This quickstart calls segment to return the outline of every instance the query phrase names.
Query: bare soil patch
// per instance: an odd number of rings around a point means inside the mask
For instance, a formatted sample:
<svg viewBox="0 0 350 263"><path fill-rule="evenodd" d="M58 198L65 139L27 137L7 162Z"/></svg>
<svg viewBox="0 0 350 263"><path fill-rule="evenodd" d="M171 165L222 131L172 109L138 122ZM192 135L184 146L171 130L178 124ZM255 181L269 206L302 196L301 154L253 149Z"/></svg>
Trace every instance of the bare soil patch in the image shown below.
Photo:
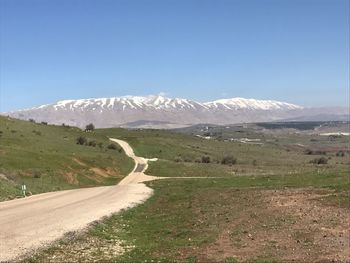
<svg viewBox="0 0 350 263"><path fill-rule="evenodd" d="M64 177L67 182L71 184L78 184L78 181L75 173L73 172L68 172L64 174Z"/></svg>
<svg viewBox="0 0 350 263"><path fill-rule="evenodd" d="M80 165L86 167L87 165L87 164L76 158L73 158L73 162L74 161Z"/></svg>
<svg viewBox="0 0 350 263"><path fill-rule="evenodd" d="M104 169L96 167L89 169L94 172L96 174L103 177L109 177L115 175L111 170Z"/></svg>
<svg viewBox="0 0 350 263"><path fill-rule="evenodd" d="M319 190L302 189L298 190L275 190L249 191L245 193L237 191L235 195L226 191L219 195L225 209L217 209L215 217L220 217L221 222L216 226L221 229L217 239L212 243L207 245L184 250L182 255L198 255L199 262L222 262L231 257L235 258L240 261L249 261L256 258L273 259L284 261L303 262L350 262L349 228L350 224L349 213L349 207L339 207L322 202L323 198L333 194L330 190ZM201 218L202 211L198 211L198 223L204 223L211 218ZM231 197L231 211L224 205Z"/></svg>

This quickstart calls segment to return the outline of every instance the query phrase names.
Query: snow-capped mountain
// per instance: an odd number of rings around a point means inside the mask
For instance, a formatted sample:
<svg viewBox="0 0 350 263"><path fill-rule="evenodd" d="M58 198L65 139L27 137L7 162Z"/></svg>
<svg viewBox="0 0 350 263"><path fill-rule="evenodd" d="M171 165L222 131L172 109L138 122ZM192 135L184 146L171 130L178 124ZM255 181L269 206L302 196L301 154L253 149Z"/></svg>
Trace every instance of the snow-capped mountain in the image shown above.
<svg viewBox="0 0 350 263"><path fill-rule="evenodd" d="M211 108L225 108L231 110L245 109L254 110L287 110L300 109L304 107L288 103L270 100L260 100L240 98L233 98L231 99L223 99L205 103L203 104Z"/></svg>
<svg viewBox="0 0 350 263"><path fill-rule="evenodd" d="M50 104L44 105L30 109L4 113L13 117L23 119L33 119L39 122L44 121L54 124L60 124L64 123L68 125L83 127L88 123L94 123L96 127L143 126L167 128L203 123L222 124L229 124L243 122L271 121L304 116L307 109L300 106L284 102L268 100L261 100L238 98L224 99L202 103L191 100L179 98L170 98L162 96L126 96L120 97L72 100L65 100ZM300 114L304 111L304 115Z"/></svg>
<svg viewBox="0 0 350 263"><path fill-rule="evenodd" d="M54 107L56 110L69 108L71 110L97 110L95 109L101 110L116 109L120 110L133 109L141 109L150 108L158 110L165 109L179 109L194 108L202 104L196 102L185 99L173 98L168 98L161 96L149 96L145 97L135 96L125 96L123 97L102 98L92 99L70 100L59 101L54 104L40 106L39 108Z"/></svg>

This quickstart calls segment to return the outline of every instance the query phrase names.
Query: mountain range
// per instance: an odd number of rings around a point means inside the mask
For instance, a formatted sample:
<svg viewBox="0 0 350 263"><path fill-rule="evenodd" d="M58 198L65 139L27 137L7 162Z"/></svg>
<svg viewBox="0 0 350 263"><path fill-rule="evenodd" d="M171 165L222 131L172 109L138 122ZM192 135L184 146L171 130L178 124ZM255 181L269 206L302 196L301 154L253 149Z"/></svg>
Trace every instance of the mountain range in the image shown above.
<svg viewBox="0 0 350 263"><path fill-rule="evenodd" d="M118 127L171 128L180 127L202 123L221 124L230 124L248 122L257 122L278 121L289 120L287 121L338 120L348 120L349 116L349 109L345 107L319 108L309 108L289 103L271 100L262 100L238 98L224 99L202 103L187 99L177 98L170 98L162 96L154 96L153 95L144 97L138 96L130 96L106 98L99 98L72 100L65 100L54 103L28 109L9 112L4 114L15 118L24 119L33 119L38 122L44 121L53 124L64 124L72 126L85 127L86 124L93 123L97 128Z"/></svg>

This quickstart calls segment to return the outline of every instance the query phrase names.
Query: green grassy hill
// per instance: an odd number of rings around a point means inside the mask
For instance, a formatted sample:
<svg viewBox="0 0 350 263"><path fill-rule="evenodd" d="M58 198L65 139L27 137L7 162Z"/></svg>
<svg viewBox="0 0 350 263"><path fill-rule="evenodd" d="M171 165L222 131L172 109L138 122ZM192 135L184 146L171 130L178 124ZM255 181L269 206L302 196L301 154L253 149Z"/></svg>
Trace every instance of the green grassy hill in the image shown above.
<svg viewBox="0 0 350 263"><path fill-rule="evenodd" d="M26 184L29 191L33 194L50 191L82 187L86 187L115 184L131 171L134 165L132 160L126 156L119 146L116 145L115 149L109 149L108 147L111 143L106 136L92 132L87 133L77 128L64 126L57 126L40 124L3 117L0 118L0 200L17 197L20 193L19 189L22 183ZM85 145L79 145L75 142L79 136L85 137L91 146Z"/></svg>
<svg viewBox="0 0 350 263"><path fill-rule="evenodd" d="M346 149L346 138L332 138L303 134L264 134L251 129L224 129L226 140L215 136L208 140L191 135L167 130L147 130L101 129L87 133L77 128L64 126L55 126L35 123L0 117L0 200L14 197L19 195L20 184L25 183L28 187L28 191L34 194L49 191L73 188L115 184L132 169L133 163L118 146L114 149L109 149L108 137L124 139L130 143L137 155L149 158L158 157L159 161L150 163L148 174L159 176L182 176L233 177L239 175L269 176L294 174L299 175L318 173L325 174L333 173L344 176L348 171L348 153L340 155L338 149ZM227 141L231 138L259 138L261 144L248 144L235 141ZM315 165L312 160L323 157L327 158L327 165ZM76 140L79 136L83 136L91 146L76 144ZM226 156L233 157L234 163L222 163ZM312 154L305 154L310 149L314 150ZM209 161L205 163L204 159L209 157Z"/></svg>
<svg viewBox="0 0 350 263"><path fill-rule="evenodd" d="M259 138L259 144L244 143L213 138L208 140L191 135L165 130L136 130L114 129L101 129L96 132L102 135L124 139L130 143L137 155L149 158L159 158L157 162L151 162L147 173L156 176L201 176L216 177L220 176L230 177L238 175L287 175L294 174L301 175L307 173L331 173L344 174L348 173L348 155L347 138L340 137L330 140L326 137L312 135L283 133L275 135L265 134L249 129L230 133L233 138ZM311 161L323 157L327 159L327 165L316 165ZM228 162L222 164L225 157L233 157L234 163ZM209 157L208 163L203 163L203 157ZM306 154L309 149L313 150L312 154ZM344 154L338 154L344 150Z"/></svg>

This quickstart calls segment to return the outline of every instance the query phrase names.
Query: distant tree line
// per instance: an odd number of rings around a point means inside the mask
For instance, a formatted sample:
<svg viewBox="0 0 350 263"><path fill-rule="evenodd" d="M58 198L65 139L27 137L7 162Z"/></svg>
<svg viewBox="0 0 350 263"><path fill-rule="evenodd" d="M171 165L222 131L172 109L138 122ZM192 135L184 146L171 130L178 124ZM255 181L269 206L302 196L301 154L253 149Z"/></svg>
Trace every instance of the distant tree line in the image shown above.
<svg viewBox="0 0 350 263"><path fill-rule="evenodd" d="M199 163L203 163L207 164L212 163L219 163L223 165L234 165L237 163L237 159L232 155L226 155L221 158L221 160L212 160L212 158L208 155L204 155L201 157L194 158L194 162ZM181 156L178 156L174 158L175 163L176 162L192 162L193 160L193 159L187 157L183 159ZM255 161L254 165L256 165L256 160L253 161Z"/></svg>

